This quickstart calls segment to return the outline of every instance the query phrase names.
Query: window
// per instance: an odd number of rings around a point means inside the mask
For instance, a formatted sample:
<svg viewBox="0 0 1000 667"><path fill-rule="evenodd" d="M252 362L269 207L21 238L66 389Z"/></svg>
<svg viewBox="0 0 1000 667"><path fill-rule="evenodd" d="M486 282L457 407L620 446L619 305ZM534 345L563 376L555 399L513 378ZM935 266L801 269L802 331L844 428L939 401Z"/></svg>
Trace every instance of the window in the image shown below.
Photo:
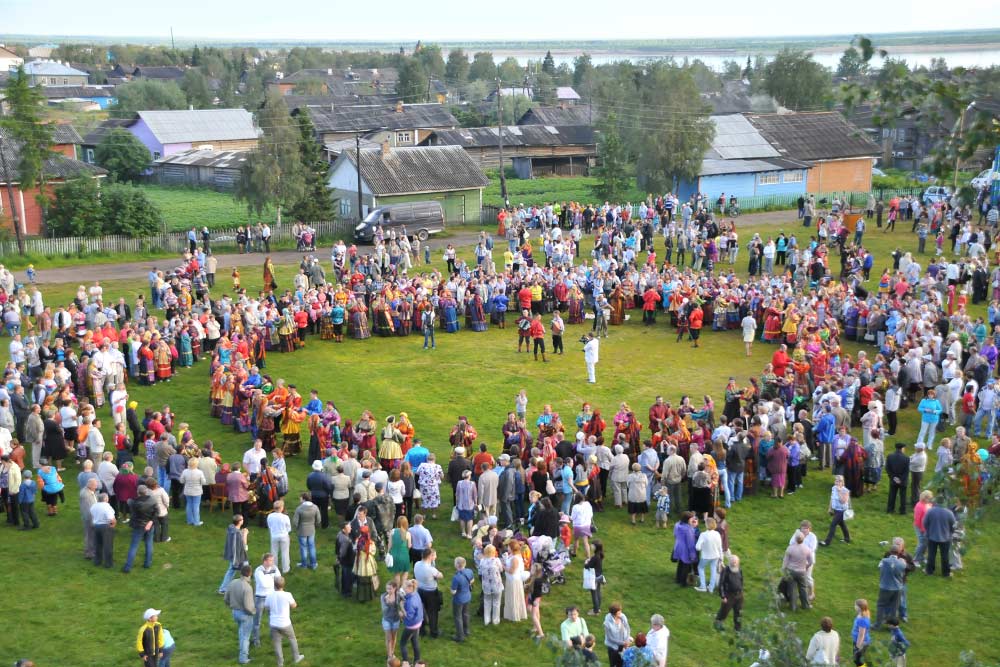
<svg viewBox="0 0 1000 667"><path fill-rule="evenodd" d="M906 128L897 128L896 133L895 140L899 142L906 142Z"/></svg>
<svg viewBox="0 0 1000 667"><path fill-rule="evenodd" d="M161 153L157 151L154 151L153 154L153 159L154 161L160 159L161 155Z"/></svg>
<svg viewBox="0 0 1000 667"><path fill-rule="evenodd" d="M780 180L779 176L779 172L766 172L759 175L758 183L761 185L767 185L778 184Z"/></svg>
<svg viewBox="0 0 1000 667"><path fill-rule="evenodd" d="M62 84L64 85L68 85L69 81L68 78L63 78L62 80Z"/></svg>
<svg viewBox="0 0 1000 667"><path fill-rule="evenodd" d="M402 144L408 144L412 141L411 137L411 133L408 131L396 132L396 141L397 145Z"/></svg>
<svg viewBox="0 0 1000 667"><path fill-rule="evenodd" d="M804 179L804 172L801 170L796 170L792 171L788 171L784 172L783 183L801 183Z"/></svg>
<svg viewBox="0 0 1000 667"><path fill-rule="evenodd" d="M91 148L87 148L85 151L85 162L92 164L95 162L95 151Z"/></svg>
<svg viewBox="0 0 1000 667"><path fill-rule="evenodd" d="M339 201L340 215L345 218L351 216L351 201L346 198L341 198Z"/></svg>

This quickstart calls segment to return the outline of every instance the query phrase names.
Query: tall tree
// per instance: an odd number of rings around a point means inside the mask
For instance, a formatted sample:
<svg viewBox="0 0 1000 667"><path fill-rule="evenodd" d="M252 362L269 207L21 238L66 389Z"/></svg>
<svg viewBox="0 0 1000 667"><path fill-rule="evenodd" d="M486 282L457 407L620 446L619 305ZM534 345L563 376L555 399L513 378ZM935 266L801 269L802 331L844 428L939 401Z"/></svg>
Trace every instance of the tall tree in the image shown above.
<svg viewBox="0 0 1000 667"><path fill-rule="evenodd" d="M8 79L5 91L5 102L9 110L8 116L0 117L0 128L3 132L3 163L0 168L9 173L16 172L19 188L23 191L40 188L36 200L42 212L43 222L50 198L44 193L45 179L45 161L52 157L52 126L44 122L42 114L44 99L39 89L31 86L22 65ZM23 237L14 212L13 191L9 181L13 179L7 178L7 187L19 252L24 253ZM19 162L15 165L10 165L6 157L6 145L8 141L17 143Z"/></svg>
<svg viewBox="0 0 1000 667"><path fill-rule="evenodd" d="M269 206L275 206L277 213L277 224L281 224L282 209L293 205L304 197L306 188L306 175L300 152L300 134L289 114L286 103L279 94L270 93L258 114L258 123L263 132L257 148L249 153L234 195L237 200L245 203L249 214L261 215Z"/></svg>
<svg viewBox="0 0 1000 667"><path fill-rule="evenodd" d="M868 68L868 63L864 61L859 51L852 45L846 49L839 60L836 72L837 76L842 77L854 77L866 73Z"/></svg>
<svg viewBox="0 0 1000 667"><path fill-rule="evenodd" d="M542 71L550 75L554 75L556 71L555 61L551 53L551 51L547 51L545 56L542 62Z"/></svg>
<svg viewBox="0 0 1000 667"><path fill-rule="evenodd" d="M150 155L149 150L135 135L123 128L115 128L109 132L96 148L95 155L96 163L110 172L114 180L121 182L129 182L134 180L146 170L150 163Z"/></svg>
<svg viewBox="0 0 1000 667"><path fill-rule="evenodd" d="M197 109L207 109L212 107L214 97L211 92L206 78L198 69L189 69L184 73L184 77L180 85L185 94L187 104Z"/></svg>
<svg viewBox="0 0 1000 667"><path fill-rule="evenodd" d="M201 59L201 52L197 44L193 48L191 54L190 60L190 64L194 67L198 67L202 64Z"/></svg>
<svg viewBox="0 0 1000 667"><path fill-rule="evenodd" d="M424 70L430 78L440 78L445 75L446 67L440 46L434 44L424 46L414 56L421 64Z"/></svg>
<svg viewBox="0 0 1000 667"><path fill-rule="evenodd" d="M781 51L766 65L764 86L766 91L784 107L795 110L815 108L829 96L831 84L829 71L814 60L812 54L797 50L786 48Z"/></svg>
<svg viewBox="0 0 1000 667"><path fill-rule="evenodd" d="M327 184L329 165L323 157L322 149L316 139L314 126L307 110L303 109L296 118L299 128L299 143L300 157L305 173L305 181L304 196L289 209L291 215L300 221L313 222L333 220L336 214Z"/></svg>
<svg viewBox="0 0 1000 667"><path fill-rule="evenodd" d="M710 106L701 100L697 86L690 71L667 63L650 66L637 82L637 98L643 109L642 117L634 119L635 125L630 137L630 144L637 157L637 175L644 187L652 191L674 190L680 181L696 179L701 168L703 156L714 136L714 125L709 118Z"/></svg>
<svg viewBox="0 0 1000 667"><path fill-rule="evenodd" d="M116 87L117 104L112 108L112 115L121 118L128 118L133 116L136 112L144 110L173 110L186 108L187 100L184 92L175 82L163 82L145 79L139 79Z"/></svg>
<svg viewBox="0 0 1000 667"><path fill-rule="evenodd" d="M620 202L628 188L628 151L620 131L617 115L612 111L598 126L600 132L597 145L598 164L591 174L600 180L600 184L597 189L600 198L613 202Z"/></svg>
<svg viewBox="0 0 1000 667"><path fill-rule="evenodd" d="M103 232L104 217L100 202L99 190L96 181L88 176L69 180L56 189L48 221L48 231L55 236L80 236L93 237L100 236Z"/></svg>
<svg viewBox="0 0 1000 667"><path fill-rule="evenodd" d="M427 98L429 85L429 78L420 60L413 58L408 58L403 61L398 69L398 77L395 90L405 103L412 103L425 102Z"/></svg>
<svg viewBox="0 0 1000 667"><path fill-rule="evenodd" d="M590 79L594 72L594 68L591 56L585 52L574 59L573 78L573 85L579 92L590 83Z"/></svg>
<svg viewBox="0 0 1000 667"><path fill-rule="evenodd" d="M445 77L449 85L453 86L457 86L465 82L469 78L470 65L467 54L461 48L450 50L448 56L445 71Z"/></svg>
<svg viewBox="0 0 1000 667"><path fill-rule="evenodd" d="M478 52L473 55L473 60L470 67L469 80L478 80L493 81L497 76L497 68L493 56L491 52Z"/></svg>

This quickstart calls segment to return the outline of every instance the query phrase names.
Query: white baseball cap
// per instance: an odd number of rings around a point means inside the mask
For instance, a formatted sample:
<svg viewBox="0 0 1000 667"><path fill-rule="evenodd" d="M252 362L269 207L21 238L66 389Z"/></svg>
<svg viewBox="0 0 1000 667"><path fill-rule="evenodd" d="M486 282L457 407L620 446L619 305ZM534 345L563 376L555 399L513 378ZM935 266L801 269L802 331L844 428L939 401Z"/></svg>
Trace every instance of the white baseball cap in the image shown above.
<svg viewBox="0 0 1000 667"><path fill-rule="evenodd" d="M144 613L143 617L145 621L149 621L152 617L157 616L161 613L161 610L157 610L153 608L148 608Z"/></svg>

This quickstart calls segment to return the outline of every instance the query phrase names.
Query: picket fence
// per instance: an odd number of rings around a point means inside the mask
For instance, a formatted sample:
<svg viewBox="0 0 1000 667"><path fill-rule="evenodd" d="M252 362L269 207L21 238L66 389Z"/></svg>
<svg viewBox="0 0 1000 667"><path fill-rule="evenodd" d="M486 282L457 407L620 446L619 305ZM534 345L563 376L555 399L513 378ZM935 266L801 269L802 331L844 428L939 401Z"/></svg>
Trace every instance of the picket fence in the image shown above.
<svg viewBox="0 0 1000 667"><path fill-rule="evenodd" d="M134 238L123 235L108 235L97 237L25 238L25 253L35 257L84 256L116 253L129 254L138 254L156 250L178 253L182 252L188 247L187 232L167 232L154 235ZM316 243L331 243L338 238L350 239L355 223L352 219L309 223L316 231ZM235 229L215 229L211 231L210 248L214 251L233 251L237 249ZM271 248L295 247L291 223L279 226L272 226ZM0 242L0 257L19 256L16 240L6 239ZM200 230L197 237L201 245Z"/></svg>

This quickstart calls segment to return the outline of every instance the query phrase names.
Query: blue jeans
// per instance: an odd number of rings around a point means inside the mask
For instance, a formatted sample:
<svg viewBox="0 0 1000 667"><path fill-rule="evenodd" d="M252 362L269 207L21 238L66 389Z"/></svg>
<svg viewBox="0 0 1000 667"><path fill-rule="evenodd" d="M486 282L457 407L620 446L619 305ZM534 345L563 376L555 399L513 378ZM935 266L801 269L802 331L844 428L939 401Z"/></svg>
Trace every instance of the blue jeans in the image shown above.
<svg viewBox="0 0 1000 667"><path fill-rule="evenodd" d="M983 420L986 419L985 434L986 438L992 438L994 426L994 415L993 410L991 410L980 408L976 413L973 420L974 434L976 436L980 436L981 426Z"/></svg>
<svg viewBox="0 0 1000 667"><path fill-rule="evenodd" d="M572 490L568 492L564 491L562 495L561 511L565 514L569 515L571 511L572 504L574 493Z"/></svg>
<svg viewBox="0 0 1000 667"><path fill-rule="evenodd" d="M253 616L253 625L251 635L251 641L254 646L260 645L260 628L265 607L266 596L255 596L255 613Z"/></svg>
<svg viewBox="0 0 1000 667"><path fill-rule="evenodd" d="M315 536L311 536L305 537L299 536L298 539L300 554L300 564L306 567L317 568L317 560L315 542Z"/></svg>
<svg viewBox="0 0 1000 667"><path fill-rule="evenodd" d="M170 667L171 658L176 648L176 644L172 644L171 646L164 648L162 652L163 656L158 663L158 667Z"/></svg>
<svg viewBox="0 0 1000 667"><path fill-rule="evenodd" d="M434 331L433 327L429 328L425 327L424 330L424 348L428 348L428 340L431 347L436 347L434 335Z"/></svg>
<svg viewBox="0 0 1000 667"><path fill-rule="evenodd" d="M916 442L923 442L926 446L927 450L931 450L933 445L934 440L936 433L937 423L930 423L922 420L919 432L917 437Z"/></svg>
<svg viewBox="0 0 1000 667"><path fill-rule="evenodd" d="M239 655L239 662L242 664L249 662L249 645L254 623L254 615L242 610L232 610L233 617L237 624L238 633Z"/></svg>
<svg viewBox="0 0 1000 667"><path fill-rule="evenodd" d="M152 567L153 555L153 539L154 533L153 529L146 530L142 527L132 529L130 544L124 570L131 571L138 548L140 542L144 542L144 563L143 567L148 568Z"/></svg>
<svg viewBox="0 0 1000 667"><path fill-rule="evenodd" d="M157 481L159 486L163 488L169 492L170 486L169 476L169 472L167 468L158 466L156 467Z"/></svg>
<svg viewBox="0 0 1000 667"><path fill-rule="evenodd" d="M186 506L186 520L189 525L198 525L200 522L200 511L201 495L195 496L187 495L185 496Z"/></svg>
<svg viewBox="0 0 1000 667"><path fill-rule="evenodd" d="M724 490L726 492L725 499L725 507L730 507L732 498L728 481L728 474L726 468L718 468L719 482L719 488Z"/></svg>
<svg viewBox="0 0 1000 667"><path fill-rule="evenodd" d="M913 557L915 561L922 561L926 556L928 545L926 534L918 529L914 528L917 540L917 546Z"/></svg>
<svg viewBox="0 0 1000 667"><path fill-rule="evenodd" d="M227 569L221 584L219 588L219 593L224 593L232 580L239 571L239 568L233 567L230 565Z"/></svg>
<svg viewBox="0 0 1000 667"><path fill-rule="evenodd" d="M730 498L735 502L741 500L743 494L744 472L738 472L728 473L727 471L727 504Z"/></svg>

